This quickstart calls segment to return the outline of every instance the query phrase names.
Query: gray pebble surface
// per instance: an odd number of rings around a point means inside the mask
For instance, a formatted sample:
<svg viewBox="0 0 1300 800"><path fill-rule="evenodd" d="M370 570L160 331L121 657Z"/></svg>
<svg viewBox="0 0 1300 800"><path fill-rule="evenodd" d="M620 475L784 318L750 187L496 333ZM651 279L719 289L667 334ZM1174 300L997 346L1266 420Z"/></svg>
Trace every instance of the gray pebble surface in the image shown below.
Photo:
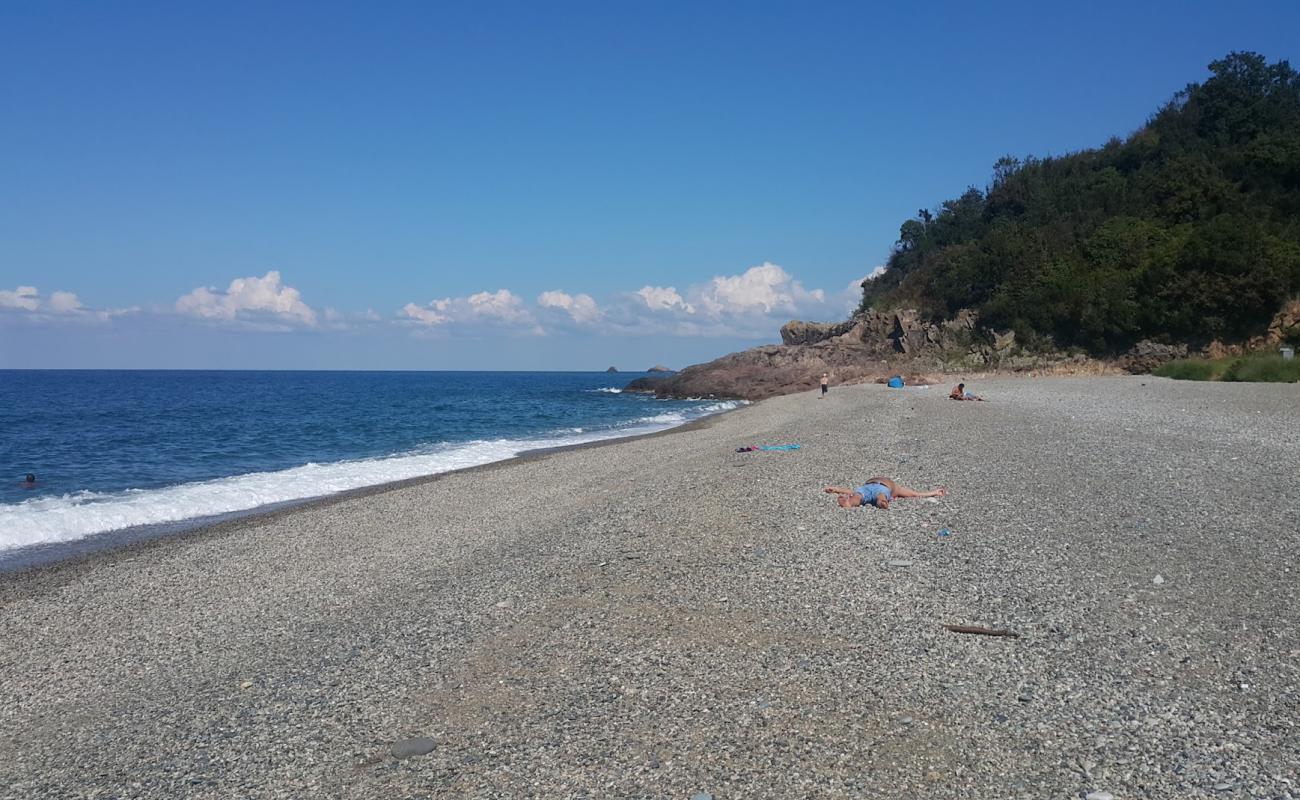
<svg viewBox="0 0 1300 800"><path fill-rule="evenodd" d="M775 398L668 435L563 452L312 506L75 561L0 576L0 798L794 798L1300 798L1300 386L1185 383L1147 377L990 380L972 386L991 403L951 403L944 388L892 390L871 384ZM945 499L896 501L891 510L840 509L822 486L855 484L880 473L919 488L948 487ZM950 633L944 624L1014 630L1019 638ZM800 451L735 453L740 445L800 442Z"/></svg>

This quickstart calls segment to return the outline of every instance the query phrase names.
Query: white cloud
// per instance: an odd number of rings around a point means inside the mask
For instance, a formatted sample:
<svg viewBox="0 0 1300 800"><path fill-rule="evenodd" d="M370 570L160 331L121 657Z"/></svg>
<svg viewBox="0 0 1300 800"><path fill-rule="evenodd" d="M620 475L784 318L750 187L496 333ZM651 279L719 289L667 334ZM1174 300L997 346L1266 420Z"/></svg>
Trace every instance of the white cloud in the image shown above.
<svg viewBox="0 0 1300 800"><path fill-rule="evenodd" d="M12 290L0 290L0 311L9 310L24 312L24 318L38 322L67 321L88 322L106 322L114 317L135 313L139 308L94 310L86 308L75 293L59 290L52 292L47 298L43 298L35 286L20 286Z"/></svg>
<svg viewBox="0 0 1300 800"><path fill-rule="evenodd" d="M316 312L302 301L300 293L296 288L282 285L280 272L272 270L260 278L254 276L233 279L225 293L206 287L198 288L176 300L175 309L180 313L208 319L229 320L252 317L264 319L268 317L281 321L311 326L316 325Z"/></svg>
<svg viewBox="0 0 1300 800"><path fill-rule="evenodd" d="M492 293L485 291L477 293L468 297L467 302L471 315L481 318L494 318L509 322L521 322L530 320L530 316L523 306L523 300L504 288Z"/></svg>
<svg viewBox="0 0 1300 800"><path fill-rule="evenodd" d="M556 309L566 312L573 321L580 324L590 324L599 320L603 315L593 298L586 294L571 295L559 290L543 292L537 299L538 305L544 308Z"/></svg>
<svg viewBox="0 0 1300 800"><path fill-rule="evenodd" d="M690 314L695 313L695 308L684 300L674 287L655 287L646 285L635 293L644 303L646 307L653 311L662 311L669 310L680 311Z"/></svg>
<svg viewBox="0 0 1300 800"><path fill-rule="evenodd" d="M424 306L409 302L399 310L399 316L402 320L428 327L442 326L454 323L473 326L488 323L504 323L511 327L530 327L533 334L543 333L521 298L506 289L500 289L494 292L483 291L465 297L437 299Z"/></svg>
<svg viewBox="0 0 1300 800"><path fill-rule="evenodd" d="M863 284L868 281L874 280L884 274L887 268L883 265L876 267L864 277L850 281L839 294L842 308L851 313L859 307L863 298Z"/></svg>
<svg viewBox="0 0 1300 800"><path fill-rule="evenodd" d="M51 310L57 313L73 313L82 310L83 306L76 294L70 292L60 291L54 291L50 297L48 304Z"/></svg>
<svg viewBox="0 0 1300 800"><path fill-rule="evenodd" d="M769 261L736 275L716 276L706 283L690 287L684 296L673 287L645 286L634 294L647 310L658 313L669 312L680 320L695 319L701 326L703 319L722 321L745 317L826 313L827 297L822 289L807 290L782 267Z"/></svg>
<svg viewBox="0 0 1300 800"><path fill-rule="evenodd" d="M432 308L418 306L413 303L408 303L400 309L401 315L420 324L428 326L440 325L450 321L450 317L440 313Z"/></svg>
<svg viewBox="0 0 1300 800"><path fill-rule="evenodd" d="M12 290L0 290L0 308L8 308L29 311L36 311L40 304L39 294L36 288L31 286L19 286Z"/></svg>
<svg viewBox="0 0 1300 800"><path fill-rule="evenodd" d="M761 265L750 268L740 275L715 277L700 290L700 304L711 316L757 312L769 315L775 311L797 313L803 306L825 303L825 293L820 289L808 291L781 267L770 262L765 262Z"/></svg>

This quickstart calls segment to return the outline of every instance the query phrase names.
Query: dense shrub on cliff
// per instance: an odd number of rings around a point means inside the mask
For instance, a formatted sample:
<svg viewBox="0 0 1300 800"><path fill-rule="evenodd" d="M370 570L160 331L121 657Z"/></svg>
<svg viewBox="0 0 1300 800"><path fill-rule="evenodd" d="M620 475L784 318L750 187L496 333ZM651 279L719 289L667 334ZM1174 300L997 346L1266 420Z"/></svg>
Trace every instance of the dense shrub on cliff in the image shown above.
<svg viewBox="0 0 1300 800"><path fill-rule="evenodd" d="M1254 53L1234 53L1210 64L1211 78L1182 90L1129 139L1058 158L1004 158L995 163L992 184L984 191L975 189L905 222L884 276L865 284L863 308L914 307L933 317L947 317L960 308L976 308L987 325L1015 329L1021 342L1050 338L1058 346L1080 346L1099 353L1121 350L1142 337L1181 341L1240 340L1261 333L1288 297L1300 292L1300 75L1284 61L1272 64Z"/></svg>

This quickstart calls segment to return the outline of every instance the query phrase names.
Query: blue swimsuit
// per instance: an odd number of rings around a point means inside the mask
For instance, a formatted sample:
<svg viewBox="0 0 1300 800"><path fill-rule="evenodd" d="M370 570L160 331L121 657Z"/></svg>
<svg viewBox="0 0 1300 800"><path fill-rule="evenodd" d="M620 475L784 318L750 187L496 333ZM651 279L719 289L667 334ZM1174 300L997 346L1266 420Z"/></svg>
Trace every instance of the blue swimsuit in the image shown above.
<svg viewBox="0 0 1300 800"><path fill-rule="evenodd" d="M877 498L883 495L887 502L892 501L892 494L888 487L880 483L868 483L854 490L857 493L863 498L863 504L877 505Z"/></svg>

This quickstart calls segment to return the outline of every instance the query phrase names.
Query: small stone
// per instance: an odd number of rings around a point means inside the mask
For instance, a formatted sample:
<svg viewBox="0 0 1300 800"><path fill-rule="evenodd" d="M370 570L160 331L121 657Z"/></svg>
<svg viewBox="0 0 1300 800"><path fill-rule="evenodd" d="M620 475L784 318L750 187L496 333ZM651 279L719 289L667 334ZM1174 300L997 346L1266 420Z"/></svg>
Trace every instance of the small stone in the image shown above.
<svg viewBox="0 0 1300 800"><path fill-rule="evenodd" d="M1086 795L1085 800L1114 800L1114 796L1110 793L1106 791L1094 791Z"/></svg>
<svg viewBox="0 0 1300 800"><path fill-rule="evenodd" d="M1232 788L1233 784L1226 782L1222 782L1214 785L1214 791L1224 791L1228 790Z"/></svg>
<svg viewBox="0 0 1300 800"><path fill-rule="evenodd" d="M390 751L394 758L402 759L414 756L424 755L435 749L437 743L434 739L426 737L418 737L395 742L392 746Z"/></svg>
<svg viewBox="0 0 1300 800"><path fill-rule="evenodd" d="M909 560L895 559L888 561L888 566L895 567L908 567L912 566L913 562Z"/></svg>
<svg viewBox="0 0 1300 800"><path fill-rule="evenodd" d="M699 793L692 795L691 800L713 800L713 795L710 793Z"/></svg>
<svg viewBox="0 0 1300 800"><path fill-rule="evenodd" d="M505 599L500 601L495 604L495 607L501 609L509 608L513 606L513 602L509 599Z"/></svg>
<svg viewBox="0 0 1300 800"><path fill-rule="evenodd" d="M1153 584L1158 586L1164 584L1165 580L1162 575L1157 574L1152 580Z"/></svg>
<svg viewBox="0 0 1300 800"><path fill-rule="evenodd" d="M244 681L241 685L241 689L246 690L252 688L254 682L248 681Z"/></svg>
<svg viewBox="0 0 1300 800"><path fill-rule="evenodd" d="M909 725L913 724L914 720L911 716L906 716L901 719L901 723L905 725Z"/></svg>

